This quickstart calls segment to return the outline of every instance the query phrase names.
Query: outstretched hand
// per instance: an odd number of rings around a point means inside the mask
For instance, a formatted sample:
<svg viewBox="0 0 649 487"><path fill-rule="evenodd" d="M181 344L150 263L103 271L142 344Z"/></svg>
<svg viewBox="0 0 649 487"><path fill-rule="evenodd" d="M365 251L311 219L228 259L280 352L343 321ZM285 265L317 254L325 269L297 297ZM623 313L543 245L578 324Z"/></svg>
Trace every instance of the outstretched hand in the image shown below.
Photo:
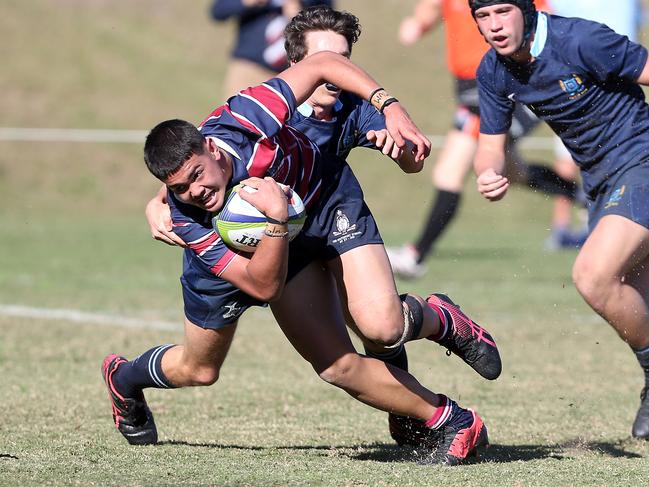
<svg viewBox="0 0 649 487"><path fill-rule="evenodd" d="M367 132L366 137L369 142L373 142L378 149L380 149L383 154L397 161L403 155L403 150L397 146L394 140L386 129L382 129L380 130L371 130Z"/></svg>
<svg viewBox="0 0 649 487"><path fill-rule="evenodd" d="M386 127L390 135L399 149L403 150L407 150L407 141L412 144L411 150L414 155L415 161L420 162L424 160L430 154L431 146L430 140L419 130L403 107L398 103L392 103L384 109L383 113L385 117Z"/></svg>

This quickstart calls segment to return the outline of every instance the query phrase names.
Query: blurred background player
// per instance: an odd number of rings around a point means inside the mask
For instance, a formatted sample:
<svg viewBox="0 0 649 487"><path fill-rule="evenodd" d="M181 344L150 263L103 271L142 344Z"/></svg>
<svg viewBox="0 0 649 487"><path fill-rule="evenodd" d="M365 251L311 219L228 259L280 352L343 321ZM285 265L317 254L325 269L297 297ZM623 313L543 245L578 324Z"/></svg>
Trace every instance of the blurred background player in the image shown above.
<svg viewBox="0 0 649 487"><path fill-rule="evenodd" d="M210 9L211 15L218 23L233 18L237 19L237 31L236 38L227 69L224 82L224 96L229 96L247 87L259 84L285 69L288 65L284 46L283 31L289 20L303 8L319 4L332 6L333 0L215 0Z"/></svg>
<svg viewBox="0 0 649 487"><path fill-rule="evenodd" d="M616 32L627 36L631 41L638 42L639 27L643 19L643 10L640 0L550 0L549 5L553 14L565 17L579 17L605 24ZM587 224L582 228L572 229L573 202L568 198L558 195L554 200L554 205L551 226L551 234L546 241L546 247L550 250L562 248L578 248L583 244L588 235ZM565 179L577 182L578 178L578 169L564 145L556 138L554 170Z"/></svg>
<svg viewBox="0 0 649 487"><path fill-rule="evenodd" d="M453 128L447 135L432 172L432 180L435 191L435 199L426 217L423 228L416 242L399 248L386 248L395 274L404 278L420 277L425 271L423 264L434 244L457 214L467 175L470 171L477 144L479 125L478 96L475 77L478 65L489 47L476 28L466 0L421 0L416 6L413 15L404 19L400 25L399 37L402 44L411 45L444 21L448 69L455 78L456 86L457 107ZM575 184L560 177L553 171L543 165L521 163L515 148L516 141L538 124L538 119L525 107L517 105L510 132L508 155L509 173L514 181L549 194L565 196L573 200L577 191ZM541 7L546 7L542 0Z"/></svg>

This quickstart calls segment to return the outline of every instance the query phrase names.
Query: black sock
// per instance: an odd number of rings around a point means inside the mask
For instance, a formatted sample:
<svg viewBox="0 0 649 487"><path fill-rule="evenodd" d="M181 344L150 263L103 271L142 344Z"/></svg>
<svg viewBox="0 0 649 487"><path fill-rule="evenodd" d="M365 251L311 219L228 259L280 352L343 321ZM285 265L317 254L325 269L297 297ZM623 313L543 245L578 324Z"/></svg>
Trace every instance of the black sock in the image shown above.
<svg viewBox="0 0 649 487"><path fill-rule="evenodd" d="M436 241L448 225L453 219L458 209L461 197L461 193L438 190L434 204L431 209L420 237L415 247L419 255L418 261L422 262L430 251Z"/></svg>
<svg viewBox="0 0 649 487"><path fill-rule="evenodd" d="M399 348L386 350L380 353L370 351L365 347L365 352L366 356L377 359L406 371L408 371L408 360L406 350L403 344Z"/></svg>
<svg viewBox="0 0 649 487"><path fill-rule="evenodd" d="M636 356L638 361L644 372L645 378L645 386L649 388L649 346L641 350L633 350Z"/></svg>
<svg viewBox="0 0 649 487"><path fill-rule="evenodd" d="M117 390L126 397L135 398L141 394L143 388L151 387L156 388L175 388L164 375L161 365L162 357L167 350L176 345L168 344L155 347L142 354L133 360L121 365L115 373L113 377L113 381Z"/></svg>
<svg viewBox="0 0 649 487"><path fill-rule="evenodd" d="M541 165L531 164L527 166L527 186L533 189L537 189L546 194L562 196L566 197L574 201L577 193L577 187L576 183L565 179L558 175L555 171L548 167Z"/></svg>

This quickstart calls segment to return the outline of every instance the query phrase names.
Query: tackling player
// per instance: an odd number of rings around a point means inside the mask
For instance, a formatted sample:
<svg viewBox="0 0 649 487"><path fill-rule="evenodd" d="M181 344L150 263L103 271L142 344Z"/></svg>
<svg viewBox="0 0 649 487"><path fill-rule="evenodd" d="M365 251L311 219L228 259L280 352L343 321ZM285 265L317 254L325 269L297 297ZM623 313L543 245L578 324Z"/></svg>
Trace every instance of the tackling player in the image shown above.
<svg viewBox="0 0 649 487"><path fill-rule="evenodd" d="M313 142L285 124L295 110L322 83L327 81L370 101L384 115L390 134L401 148L410 140L418 163L428 154L430 146L395 98L388 95L373 79L341 55L323 52L310 56L266 83L243 91L215 110L197 129L187 122L172 119L153 128L145 145L145 159L151 172L167 185L175 230L186 243L182 282L185 305L185 344L157 346L130 362L117 355L108 355L102 368L110 394L116 426L131 443L147 444L157 442L157 431L141 390L146 387L168 388L215 383L235 331L238 318L249 306L270 302L274 316L295 348L310 362L320 377L373 407L421 420L440 445L431 456L430 462L456 464L488 440L482 420L472 411L461 408L444 396L427 390L405 371L356 353L345 328L345 316L352 318L362 335L385 348L396 348L413 339L430 338L446 345L483 375L500 374L500 356L489 334L462 314L445 296L434 295L425 300L413 295L398 296L375 221L364 202L358 183L344 160L320 154ZM226 247L209 223L211 214L222 207L225 190L242 181L259 189L258 193L241 195L269 217L266 236L253 256L234 253ZM273 180L287 184L301 195L309 214L303 231L289 244L286 237L286 196L278 190Z"/></svg>
<svg viewBox="0 0 649 487"><path fill-rule="evenodd" d="M424 164L415 160L410 150L400 150L385 128L385 119L369 102L330 84L323 84L317 88L305 102L296 109L288 124L304 133L312 141L316 143L322 152L333 154L345 159L353 147L367 147L381 150L398 164L404 172L415 172L420 170ZM285 32L286 48L290 61L294 64L309 56L322 51L330 51L349 57L353 46L360 34L360 27L357 17L347 12L337 11L327 7L313 7L302 11L288 25ZM169 208L165 203L166 186L147 206L147 215L153 237L172 245L178 237L172 230ZM399 445L425 443L427 439L422 429L423 424L410 418L401 417L390 413L389 418L389 427L391 435ZM366 338L356 329L357 333L363 342L366 354L408 371L408 362L405 345L387 350ZM354 320L349 316L346 321L354 328Z"/></svg>
<svg viewBox="0 0 649 487"><path fill-rule="evenodd" d="M504 197L510 182L504 174L506 137L511 121L514 100L525 104L547 123L560 138L581 170L584 187L589 200L589 226L591 231L573 266L573 279L578 290L588 304L611 325L634 352L645 374L645 385L641 393L641 404L632 428L633 437L649 439L649 206L649 109L639 84L649 85L649 69L646 49L602 24L577 18L564 18L537 12L533 0L468 0L480 31L492 48L484 57L478 71L481 118L479 146L475 161L478 191L489 200L496 201Z"/></svg>

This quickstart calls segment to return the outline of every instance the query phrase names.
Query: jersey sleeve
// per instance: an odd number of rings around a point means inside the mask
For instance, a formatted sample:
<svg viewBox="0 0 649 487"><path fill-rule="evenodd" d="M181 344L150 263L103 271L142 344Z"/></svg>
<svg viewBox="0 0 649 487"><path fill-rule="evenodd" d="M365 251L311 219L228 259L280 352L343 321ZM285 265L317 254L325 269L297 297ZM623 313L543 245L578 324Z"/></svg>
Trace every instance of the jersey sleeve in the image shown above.
<svg viewBox="0 0 649 487"><path fill-rule="evenodd" d="M492 135L508 133L510 127L514 108L514 102L506 97L502 92L503 86L498 86L496 74L496 65L489 58L489 52L483 59L478 69L477 76L477 81L479 93L480 125L480 133Z"/></svg>
<svg viewBox="0 0 649 487"><path fill-rule="evenodd" d="M583 21L579 25L581 31L579 36L573 36L577 53L577 58L584 68L598 80L604 82L613 77L619 77L634 81L639 77L647 61L647 49L637 43L630 41L628 37L617 33L605 25L588 21Z"/></svg>
<svg viewBox="0 0 649 487"><path fill-rule="evenodd" d="M227 248L220 237L213 228L211 222L211 214L197 207L180 202L171 191L168 191L168 199L173 225L173 230L187 245L189 251L196 255L201 262L216 276L220 276L237 255L236 253Z"/></svg>

